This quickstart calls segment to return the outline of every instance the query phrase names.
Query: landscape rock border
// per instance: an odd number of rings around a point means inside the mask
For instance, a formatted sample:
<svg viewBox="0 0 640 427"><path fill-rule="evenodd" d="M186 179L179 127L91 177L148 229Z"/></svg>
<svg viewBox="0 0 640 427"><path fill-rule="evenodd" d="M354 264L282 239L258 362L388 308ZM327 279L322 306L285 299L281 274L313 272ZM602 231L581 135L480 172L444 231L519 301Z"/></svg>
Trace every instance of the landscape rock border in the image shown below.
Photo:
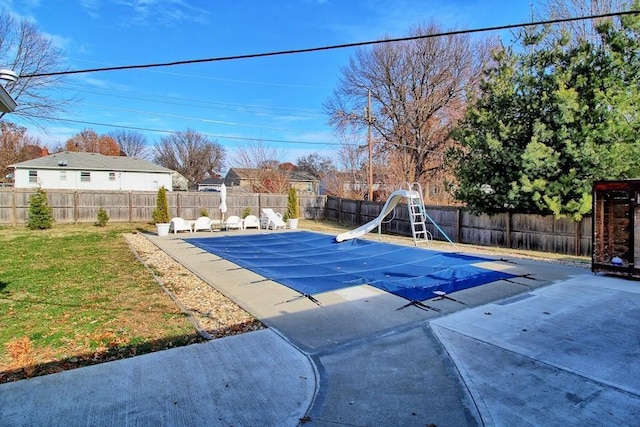
<svg viewBox="0 0 640 427"><path fill-rule="evenodd" d="M155 245L141 233L128 233L123 235L131 249L138 258L153 274L156 281L175 302L178 306L189 318L200 335L206 339L213 339L263 329L264 325L258 320L235 303L194 274Z"/></svg>

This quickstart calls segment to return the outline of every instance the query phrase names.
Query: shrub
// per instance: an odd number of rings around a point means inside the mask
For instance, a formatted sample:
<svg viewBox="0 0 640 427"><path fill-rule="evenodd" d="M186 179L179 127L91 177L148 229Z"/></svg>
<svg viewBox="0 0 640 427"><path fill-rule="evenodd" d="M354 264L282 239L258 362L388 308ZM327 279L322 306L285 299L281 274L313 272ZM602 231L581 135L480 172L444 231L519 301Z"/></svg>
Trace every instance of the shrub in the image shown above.
<svg viewBox="0 0 640 427"><path fill-rule="evenodd" d="M37 230L50 229L54 221L52 210L48 205L46 192L39 187L34 194L29 197L29 209L27 223L27 227L31 230Z"/></svg>
<svg viewBox="0 0 640 427"><path fill-rule="evenodd" d="M209 215L209 214L206 208L201 208L200 212L200 216L208 217Z"/></svg>
<svg viewBox="0 0 640 427"><path fill-rule="evenodd" d="M104 228L109 220L109 217L107 213L103 208L104 207L100 207L97 213L97 220L96 225Z"/></svg>
<svg viewBox="0 0 640 427"><path fill-rule="evenodd" d="M294 187L290 187L288 191L288 198L287 209L285 213L285 219L294 219L299 218L299 210L297 192Z"/></svg>
<svg viewBox="0 0 640 427"><path fill-rule="evenodd" d="M251 207L245 207L243 210L241 215L242 219L243 219L252 214L252 210Z"/></svg>
<svg viewBox="0 0 640 427"><path fill-rule="evenodd" d="M159 188L157 198L156 207L152 215L155 223L167 223L170 221L169 214L169 208L167 196L165 187L163 186Z"/></svg>

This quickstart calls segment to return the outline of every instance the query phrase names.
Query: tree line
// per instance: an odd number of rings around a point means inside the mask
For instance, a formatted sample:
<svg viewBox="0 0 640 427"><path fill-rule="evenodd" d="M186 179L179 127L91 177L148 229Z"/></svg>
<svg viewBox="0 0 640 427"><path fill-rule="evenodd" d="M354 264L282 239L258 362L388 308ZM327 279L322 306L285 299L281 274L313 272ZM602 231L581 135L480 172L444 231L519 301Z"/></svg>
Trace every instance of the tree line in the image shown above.
<svg viewBox="0 0 640 427"><path fill-rule="evenodd" d="M150 144L145 136L140 132L122 129L105 134L99 134L92 129L86 129L72 136L64 143L48 148L42 145L38 139L29 135L26 128L7 121L0 121L0 172L4 178L11 172L10 165L46 155L62 151L83 152L92 152L110 156L126 156L146 159L179 173L187 179L191 188L209 177L219 177L228 160L226 150L216 141L194 130L189 129L167 135L154 144ZM252 191L266 193L286 193L290 186L290 176L293 171L304 172L319 180L336 169L331 159L323 157L316 153L299 157L296 164L278 161L282 154L258 141L239 148L235 162L236 166L250 170L254 173Z"/></svg>
<svg viewBox="0 0 640 427"><path fill-rule="evenodd" d="M440 183L455 199L477 213L520 212L553 215L578 219L591 210L591 186L594 180L640 177L638 133L638 89L640 85L640 14L620 14L611 17L525 27L514 32L511 46L493 37L479 38L464 34L450 35L451 31L434 23L416 26L408 34L417 38L407 41L382 44L358 50L342 72L340 82L324 106L335 129L342 135L361 134L371 128L377 168L396 189L402 182ZM594 0L540 1L533 17L539 21L633 10L640 11L640 1Z"/></svg>
<svg viewBox="0 0 640 427"><path fill-rule="evenodd" d="M357 49L341 72L335 89L323 105L330 124L344 144L332 159L315 154L299 158L296 165L278 162L279 155L258 141L240 148L233 165L260 170L256 191L282 192L293 169L307 171L322 181L327 193L340 196L365 197L361 189L344 187L345 182L366 182L370 160L374 176L391 190L409 181L437 187L476 213L523 212L580 218L591 210L591 184L595 180L639 177L638 107L640 80L640 14L625 15L526 27L514 30L509 44L495 36L454 34L436 22L418 24L407 31L412 40L377 44ZM147 153L148 144L132 132L121 131L101 136L86 130L68 140L63 149L93 149L129 155L149 155L155 162L180 172L192 182L217 174L226 160L224 147L191 129L164 137ZM540 0L532 11L532 22L626 11L640 11L640 0ZM27 24L12 33L10 15L0 15L0 57L16 54L16 39L32 40L46 54L41 61L12 61L21 73L61 68L54 47L37 39L38 32ZM37 88L58 83L55 79L28 81L6 86L10 93L24 94L18 113L37 121L50 108L65 108L66 103L45 103ZM15 152L24 157L38 152L23 130L6 123L1 129L7 141L25 140ZM0 153L0 169L7 163Z"/></svg>

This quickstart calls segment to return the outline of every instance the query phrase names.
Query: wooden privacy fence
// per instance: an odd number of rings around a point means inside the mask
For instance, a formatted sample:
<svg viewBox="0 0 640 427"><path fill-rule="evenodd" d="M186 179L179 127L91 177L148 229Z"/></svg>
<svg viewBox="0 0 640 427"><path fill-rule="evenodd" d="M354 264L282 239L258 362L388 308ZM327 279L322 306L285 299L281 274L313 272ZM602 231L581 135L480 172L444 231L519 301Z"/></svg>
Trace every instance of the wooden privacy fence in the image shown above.
<svg viewBox="0 0 640 427"><path fill-rule="evenodd" d="M427 206L427 213L454 242L584 256L591 256L592 235L590 216L579 222L547 216L520 214L473 215L459 207ZM113 222L151 222L156 203L157 192L47 190L47 199L57 223L71 223L96 222L98 210L103 207ZM354 226L363 224L377 217L382 207L383 203L345 199L329 196L302 196L298 198L303 219L327 219ZM167 192L171 216L180 216L186 219L196 219L204 208L212 219L220 219L220 192ZM250 208L252 214L259 216L262 208L271 208L278 212L285 213L288 195L276 194L228 193L226 201L228 209L226 216L235 215L241 216L245 208ZM21 225L26 223L29 206L29 198L35 191L26 189L0 188L0 224ZM407 206L400 204L382 226L382 232L412 236ZM445 240L444 234L428 221L427 228L437 240Z"/></svg>
<svg viewBox="0 0 640 427"><path fill-rule="evenodd" d="M585 217L580 223L567 219L557 219L552 216L507 213L492 215L475 215L458 207L426 206L426 212L446 235L455 242L459 243L510 248L582 256L591 256L592 235L591 217ZM377 217L381 211L383 203L344 199L329 196L326 201L326 218L345 224L356 226L363 224ZM407 236L412 235L407 205L399 204L381 226L383 232ZM447 240L442 232L428 220L427 227L436 240Z"/></svg>
<svg viewBox="0 0 640 427"><path fill-rule="evenodd" d="M102 207L110 217L109 221L118 222L152 222L152 213L156 206L157 192L89 191L57 190L46 190L48 203L52 210L53 217L57 223L73 223L96 222L98 210ZM171 217L180 216L186 219L196 219L204 209L212 219L220 219L220 192L167 192ZM241 216L245 208L250 208L252 214L259 216L262 208L271 208L283 214L287 205L287 194L273 194L228 193L226 198L227 210L226 217L233 215ZM22 225L26 223L29 207L29 198L36 191L28 189L0 189L0 224ZM308 196L300 195L299 200L301 215L306 219L324 219L325 196Z"/></svg>

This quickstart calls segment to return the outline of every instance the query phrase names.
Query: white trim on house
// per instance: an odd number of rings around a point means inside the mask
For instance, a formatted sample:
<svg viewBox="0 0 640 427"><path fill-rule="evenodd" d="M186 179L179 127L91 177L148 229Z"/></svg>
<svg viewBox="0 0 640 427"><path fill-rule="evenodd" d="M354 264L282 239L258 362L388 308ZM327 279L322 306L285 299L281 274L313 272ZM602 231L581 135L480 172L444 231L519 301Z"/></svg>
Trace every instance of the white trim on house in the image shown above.
<svg viewBox="0 0 640 427"><path fill-rule="evenodd" d="M170 192L173 188L172 170L141 159L121 156L106 156L96 153L74 152L62 152L11 165L14 169L14 188L71 189L141 191L155 191L163 185Z"/></svg>

